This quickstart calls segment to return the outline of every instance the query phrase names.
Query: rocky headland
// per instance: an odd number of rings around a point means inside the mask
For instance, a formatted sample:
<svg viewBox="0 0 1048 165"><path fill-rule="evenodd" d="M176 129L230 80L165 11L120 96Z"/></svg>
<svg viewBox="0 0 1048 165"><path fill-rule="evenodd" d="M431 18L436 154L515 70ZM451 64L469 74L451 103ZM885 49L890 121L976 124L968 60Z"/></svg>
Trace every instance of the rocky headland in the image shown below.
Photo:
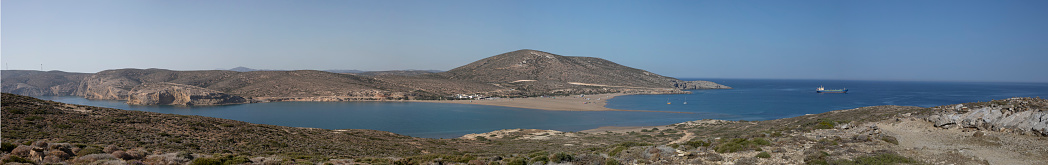
<svg viewBox="0 0 1048 165"><path fill-rule="evenodd" d="M34 96L80 96L89 99L112 100L126 100L128 104L143 105L211 105L282 101L345 101L368 100L450 100L459 99L463 96L494 97L525 97L534 96L615 93L634 94L670 94L687 93L691 89L731 89L726 86L707 81L685 81L614 63L600 58L586 57L562 56L546 52L525 49L506 53L483 59L445 72L416 70L340 73L310 70L283 71L257 70L236 67L236 71L222 70L194 71L177 71L161 69L124 69L108 70L91 74L54 71L49 72L10 70L3 70L2 92Z"/></svg>

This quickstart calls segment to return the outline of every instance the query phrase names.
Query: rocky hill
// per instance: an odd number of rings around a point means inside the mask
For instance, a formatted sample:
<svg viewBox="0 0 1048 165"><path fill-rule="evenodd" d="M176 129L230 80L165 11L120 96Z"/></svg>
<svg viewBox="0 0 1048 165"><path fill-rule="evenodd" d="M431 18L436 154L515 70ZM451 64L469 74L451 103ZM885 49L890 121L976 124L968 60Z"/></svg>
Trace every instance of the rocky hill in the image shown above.
<svg viewBox="0 0 1048 165"><path fill-rule="evenodd" d="M2 86L3 92L13 93L17 93L25 95L40 96L61 96L72 95L78 87L80 81L91 74L86 73L76 73L57 71L51 71L13 70L1 70L0 74L2 81Z"/></svg>
<svg viewBox="0 0 1048 165"><path fill-rule="evenodd" d="M690 89L729 89L729 87L706 81L685 81L660 75L643 70L625 66L599 58L587 57L563 56L535 50L524 49L489 57L436 75L452 79L491 83L500 83L508 85L514 85L511 83L528 83L535 88L546 90L553 90L582 85L587 86L623 88L667 88L683 90Z"/></svg>
<svg viewBox="0 0 1048 165"><path fill-rule="evenodd" d="M232 70L176 71L161 69L125 69L107 70L92 74L79 73L26 71L3 71L2 92L35 96L48 95L60 96L73 95L90 99L125 100L130 104L155 105L208 105L279 101L337 101L362 100L446 99L458 94L510 97L606 93L658 94L687 93L685 89L726 89L730 87L706 81L684 81L617 64L600 58L562 56L534 50L520 50L491 57L445 72L438 72L430 70L413 70L347 73L339 73L309 70L283 71L258 70L241 67Z"/></svg>

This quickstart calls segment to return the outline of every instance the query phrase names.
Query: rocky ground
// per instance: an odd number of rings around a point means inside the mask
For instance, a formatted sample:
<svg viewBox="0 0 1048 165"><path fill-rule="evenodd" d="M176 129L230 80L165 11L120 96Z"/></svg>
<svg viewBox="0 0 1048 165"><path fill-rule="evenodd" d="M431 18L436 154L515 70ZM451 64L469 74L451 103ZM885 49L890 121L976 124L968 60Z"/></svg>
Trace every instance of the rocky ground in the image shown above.
<svg viewBox="0 0 1048 165"><path fill-rule="evenodd" d="M935 120L949 114L969 116L982 111L958 112L956 107L994 111L1008 111L1015 115L1025 111L1042 112L1048 100L1024 98L926 108L898 106L878 106L836 111L775 120L753 121L699 120L664 126L642 127L608 127L578 132L565 132L552 130L510 129L468 135L454 139L423 139L370 130L332 130L261 125L207 117L161 114L65 104L7 94L3 97L2 159L4 163L137 164L457 164L943 164L1045 164L1048 160L1048 137L1033 130L1019 130L1014 127L982 127L977 125L1016 125L1029 120L988 120L993 118L980 118L983 122L972 127L948 126Z"/></svg>

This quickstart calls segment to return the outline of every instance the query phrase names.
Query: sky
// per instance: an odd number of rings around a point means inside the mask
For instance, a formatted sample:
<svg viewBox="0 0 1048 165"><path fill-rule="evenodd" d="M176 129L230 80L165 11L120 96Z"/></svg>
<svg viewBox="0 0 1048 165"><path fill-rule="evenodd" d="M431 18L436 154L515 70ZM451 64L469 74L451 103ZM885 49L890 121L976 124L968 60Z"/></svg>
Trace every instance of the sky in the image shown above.
<svg viewBox="0 0 1048 165"><path fill-rule="evenodd" d="M583 56L603 58L620 64L678 78L842 79L850 80L1037 82L1048 82L1048 1L1039 0L979 1L956 0L810 1L698 1L571 1L549 0L523 1L484 0L415 1L329 0L299 1L282 0L168 1L117 0L81 1L0 0L0 60L4 69L37 70L55 70L91 73L109 69L130 68L159 68L177 70L227 69L240 66L259 69L343 69L376 70L421 69L448 70L483 58L521 49L534 49L567 56Z"/></svg>

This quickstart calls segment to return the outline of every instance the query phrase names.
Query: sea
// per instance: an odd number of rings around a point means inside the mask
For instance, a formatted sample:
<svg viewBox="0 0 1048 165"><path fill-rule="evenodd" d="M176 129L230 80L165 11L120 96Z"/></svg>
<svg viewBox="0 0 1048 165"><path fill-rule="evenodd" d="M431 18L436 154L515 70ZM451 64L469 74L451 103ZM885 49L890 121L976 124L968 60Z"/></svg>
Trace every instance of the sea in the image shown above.
<svg viewBox="0 0 1048 165"><path fill-rule="evenodd" d="M401 102L279 102L215 106L130 106L121 101L91 100L73 96L50 97L44 96L39 98L67 103L152 112L213 117L270 125L332 129L372 129L425 138L454 138L473 133L480 133L503 129L548 129L564 131L578 131L607 126L647 126L664 125L704 119L739 120L771 120L868 106L893 105L927 107L1019 97L1033 97L1048 98L1048 83L962 82L861 81L857 80L787 80L765 79L701 79L730 86L735 89L691 90L692 94L656 95L633 95L619 96L608 100L607 107L615 109L687 112L683 113L605 111L594 112L554 111L492 106L437 103ZM820 86L830 89L848 88L847 94L816 93L814 89Z"/></svg>

